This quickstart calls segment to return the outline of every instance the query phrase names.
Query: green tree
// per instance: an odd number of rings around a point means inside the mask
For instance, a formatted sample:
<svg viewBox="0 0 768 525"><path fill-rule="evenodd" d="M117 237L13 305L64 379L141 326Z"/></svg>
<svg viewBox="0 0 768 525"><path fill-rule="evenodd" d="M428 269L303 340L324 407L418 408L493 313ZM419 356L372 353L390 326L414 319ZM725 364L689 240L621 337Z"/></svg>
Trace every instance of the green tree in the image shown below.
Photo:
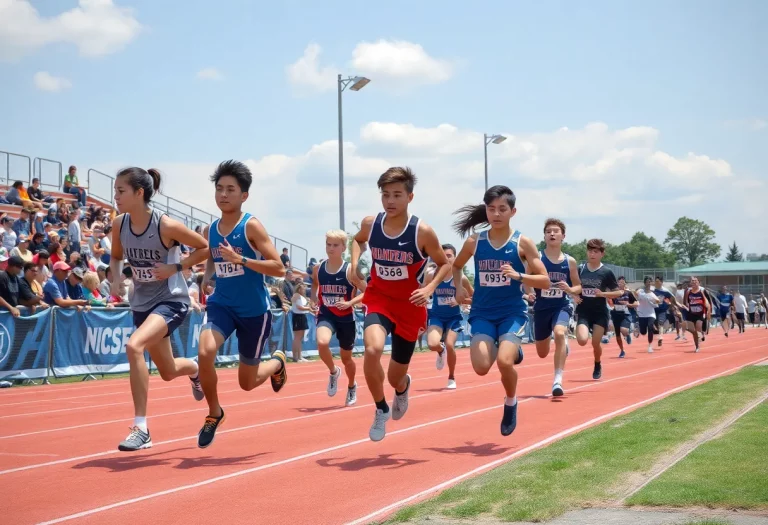
<svg viewBox="0 0 768 525"><path fill-rule="evenodd" d="M675 256L677 261L686 266L693 266L710 262L720 255L721 247L714 241L715 233L704 221L681 217L668 232L665 240L665 244Z"/></svg>
<svg viewBox="0 0 768 525"><path fill-rule="evenodd" d="M726 257L726 261L730 262L734 262L743 261L743 256L738 247L735 241L729 247L729 251Z"/></svg>
<svg viewBox="0 0 768 525"><path fill-rule="evenodd" d="M353 222L353 226L355 227L355 231L353 233L347 232L348 238L347 250L345 252L342 257L345 261L350 262L351 258L352 243L354 242L354 237L360 229L360 224L356 222ZM370 262L368 259L367 251L359 259L358 267L359 271L366 275L369 273L370 266Z"/></svg>
<svg viewBox="0 0 768 525"><path fill-rule="evenodd" d="M675 266L675 255L669 251L653 237L648 236L642 232L636 232L630 240L620 245L622 261L621 263L613 263L633 268L663 268Z"/></svg>

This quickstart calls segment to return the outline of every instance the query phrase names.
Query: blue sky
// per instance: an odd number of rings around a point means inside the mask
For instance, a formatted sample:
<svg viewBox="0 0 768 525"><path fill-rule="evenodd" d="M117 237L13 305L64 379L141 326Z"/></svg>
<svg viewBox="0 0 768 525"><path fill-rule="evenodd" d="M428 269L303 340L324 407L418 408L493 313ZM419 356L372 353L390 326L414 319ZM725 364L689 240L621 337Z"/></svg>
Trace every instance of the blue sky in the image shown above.
<svg viewBox="0 0 768 525"><path fill-rule="evenodd" d="M375 176L380 165L410 163L421 177L413 207L449 241L460 242L449 230L452 209L482 197L482 132L509 134L507 144L489 147L491 183L505 183L519 193L518 227L538 240L545 215L560 214L573 226L571 240L599 236L618 243L639 229L661 238L681 213L708 221L716 230L721 245L736 240L745 252L768 252L765 213L768 155L768 3L746 2L508 2L472 7L462 2L315 3L311 2L255 3L242 1L200 2L101 0L31 2L0 0L0 112L7 125L0 127L0 149L44 157L108 171L127 164L166 168L165 193L210 209L213 195L203 195L204 175L221 159L251 160L257 181L249 210L260 216L274 234L310 248L314 256L322 253L322 232L337 225L335 145L337 131L334 74L363 72L373 80L363 91L344 93L344 124L349 160L348 223L376 210ZM313 43L318 54L292 75L290 69ZM419 191L441 197L419 204ZM605 202L604 214L590 209ZM202 79L197 73L215 69Z"/></svg>

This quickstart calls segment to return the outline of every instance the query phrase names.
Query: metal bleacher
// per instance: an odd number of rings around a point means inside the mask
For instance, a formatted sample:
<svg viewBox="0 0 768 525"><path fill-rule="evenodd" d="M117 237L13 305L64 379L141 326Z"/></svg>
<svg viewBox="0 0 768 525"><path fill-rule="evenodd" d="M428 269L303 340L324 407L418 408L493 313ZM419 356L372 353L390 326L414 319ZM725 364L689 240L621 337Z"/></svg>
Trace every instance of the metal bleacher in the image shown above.
<svg viewBox="0 0 768 525"><path fill-rule="evenodd" d="M0 191L3 195L15 180L23 181L28 187L34 178L39 178L43 190L46 194L57 198L61 197L70 203L77 200L74 195L63 193L64 165L60 161L39 157L34 157L0 150ZM219 217L159 192L152 200L152 207L167 214L191 228L210 224ZM88 194L88 203L110 209L114 208L114 177L93 168L86 171L85 184ZM303 270L308 264L308 250L278 237L271 236L279 254L283 248L288 248L293 266ZM18 217L21 207L12 205L0 205L0 211L8 214L13 217Z"/></svg>

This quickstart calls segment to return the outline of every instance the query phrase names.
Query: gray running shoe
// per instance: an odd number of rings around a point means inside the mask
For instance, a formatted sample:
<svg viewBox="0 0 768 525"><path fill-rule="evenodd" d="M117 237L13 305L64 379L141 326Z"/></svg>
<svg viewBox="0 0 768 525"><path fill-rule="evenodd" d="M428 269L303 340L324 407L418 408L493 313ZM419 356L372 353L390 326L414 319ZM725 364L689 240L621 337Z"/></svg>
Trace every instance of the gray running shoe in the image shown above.
<svg viewBox="0 0 768 525"><path fill-rule="evenodd" d="M409 402L409 394L411 383L411 376L407 373L408 384L405 392L401 394L395 393L392 406L392 417L395 421L401 419L407 411Z"/></svg>
<svg viewBox="0 0 768 525"><path fill-rule="evenodd" d="M124 441L119 444L118 449L121 451L135 451L143 449L147 449L152 447L152 443L150 435L148 431L146 432L142 431L138 426L133 426L129 434Z"/></svg>
<svg viewBox="0 0 768 525"><path fill-rule="evenodd" d="M391 418L391 410L385 413L381 409L377 409L375 415L374 421L369 431L369 438L373 441L381 441L385 437L386 431L386 422Z"/></svg>
<svg viewBox="0 0 768 525"><path fill-rule="evenodd" d="M192 392L195 400L202 401L205 397L204 393L201 386L199 378L199 373L195 378L189 377L192 387Z"/></svg>
<svg viewBox="0 0 768 525"><path fill-rule="evenodd" d="M327 393L330 398L336 395L338 386L338 380L341 374L341 369L338 367L336 367L335 372L329 375L329 380L327 388Z"/></svg>

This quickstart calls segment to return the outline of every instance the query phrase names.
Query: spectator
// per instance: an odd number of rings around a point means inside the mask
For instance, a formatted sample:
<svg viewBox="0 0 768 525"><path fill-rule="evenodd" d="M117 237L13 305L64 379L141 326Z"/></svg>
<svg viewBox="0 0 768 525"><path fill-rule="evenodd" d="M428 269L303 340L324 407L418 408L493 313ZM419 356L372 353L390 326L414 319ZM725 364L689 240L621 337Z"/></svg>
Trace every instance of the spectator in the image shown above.
<svg viewBox="0 0 768 525"><path fill-rule="evenodd" d="M38 233L45 234L45 230L44 225L45 225L44 218L45 214L41 212L37 212L33 218L34 222L32 224L31 234Z"/></svg>
<svg viewBox="0 0 768 525"><path fill-rule="evenodd" d="M111 241L112 233L112 224L107 224L104 228L100 240L99 244L103 252L101 259L102 263L109 265L111 260L111 249L112 245Z"/></svg>
<svg viewBox="0 0 768 525"><path fill-rule="evenodd" d="M5 199L11 204L21 206L27 208L31 207L42 210L43 208L42 203L31 201L27 192L23 185L22 181L15 181L11 188L6 192Z"/></svg>
<svg viewBox="0 0 768 525"><path fill-rule="evenodd" d="M67 174L64 179L64 192L78 196L78 199L81 206L87 206L87 197L86 190L79 185L79 181L77 175L77 169L75 165L70 166Z"/></svg>
<svg viewBox="0 0 768 525"><path fill-rule="evenodd" d="M8 310L15 317L20 317L20 310L17 308L19 304L26 306L35 306L41 302L40 298L28 293L25 288L21 287L18 276L22 271L24 267L24 261L18 257L12 257L8 259L7 270L0 272L0 305Z"/></svg>
<svg viewBox="0 0 768 525"><path fill-rule="evenodd" d="M9 252L16 246L17 242L17 234L12 228L14 222L12 218L6 216L2 218L2 230L0 231L0 235L2 235L2 246Z"/></svg>
<svg viewBox="0 0 768 525"><path fill-rule="evenodd" d="M82 281L82 287L85 298L90 306L95 306L111 308L115 306L108 301L109 294L103 297L102 296L99 289L99 280L98 275L94 272L88 272L84 274ZM78 269L74 269L72 273L74 276L76 274Z"/></svg>
<svg viewBox="0 0 768 525"><path fill-rule="evenodd" d="M33 314L37 306L44 309L49 307L48 303L43 302L43 291L41 283L38 280L38 276L39 270L36 264L32 262L26 262L23 268L24 274L23 279L20 279L20 287L25 289L24 293L28 295L37 297L41 300L36 306L31 306L30 308Z"/></svg>
<svg viewBox="0 0 768 525"><path fill-rule="evenodd" d="M38 268L37 279L43 286L51 277L52 275L48 267L50 259L49 253L45 250L42 250L33 256L32 262L36 264Z"/></svg>
<svg viewBox="0 0 768 525"><path fill-rule="evenodd" d="M9 254L5 247L0 247L0 271L4 271L7 267L8 262L9 258Z"/></svg>
<svg viewBox="0 0 768 525"><path fill-rule="evenodd" d="M87 305L87 301L83 299L77 300L71 299L68 292L67 281L71 268L65 262L61 261L53 265L53 277L43 286L44 302L50 305L56 305L60 307L82 307Z"/></svg>
<svg viewBox="0 0 768 525"><path fill-rule="evenodd" d="M80 215L80 210L74 210L70 215L67 229L68 233L68 237L72 252L80 253L82 248L81 249L82 233L79 219Z"/></svg>
<svg viewBox="0 0 768 525"><path fill-rule="evenodd" d="M17 236L25 235L30 236L31 232L30 211L26 209L22 209L20 212L20 217L13 222L12 228L16 232Z"/></svg>
<svg viewBox="0 0 768 525"><path fill-rule="evenodd" d="M31 262L33 257L33 253L29 249L30 242L28 236L24 234L20 234L18 238L18 245L11 250L11 257L17 257L21 258L25 262Z"/></svg>
<svg viewBox="0 0 768 525"><path fill-rule="evenodd" d="M193 274L192 279L188 286L190 301L190 307L198 313L204 309L206 302L206 296L205 291L201 289L204 274Z"/></svg>
<svg viewBox="0 0 768 525"><path fill-rule="evenodd" d="M44 234L40 233L35 233L32 238L32 240L29 245L29 249L33 255L44 249L45 249Z"/></svg>
<svg viewBox="0 0 768 525"><path fill-rule="evenodd" d="M288 248L283 248L282 253L280 256L280 258L282 262L286 268L290 266L290 258L288 254Z"/></svg>
<svg viewBox="0 0 768 525"><path fill-rule="evenodd" d="M28 188L28 194L30 198L34 202L53 202L53 198L49 196L45 196L42 191L40 187L40 182L39 178L33 178L31 187Z"/></svg>
<svg viewBox="0 0 768 525"><path fill-rule="evenodd" d="M302 357L302 345L305 334L308 328L308 323L307 314L314 312L313 308L309 305L305 295L306 289L306 284L301 282L296 285L295 292L291 298L292 326L293 331L292 356L294 362L305 362L309 361Z"/></svg>

